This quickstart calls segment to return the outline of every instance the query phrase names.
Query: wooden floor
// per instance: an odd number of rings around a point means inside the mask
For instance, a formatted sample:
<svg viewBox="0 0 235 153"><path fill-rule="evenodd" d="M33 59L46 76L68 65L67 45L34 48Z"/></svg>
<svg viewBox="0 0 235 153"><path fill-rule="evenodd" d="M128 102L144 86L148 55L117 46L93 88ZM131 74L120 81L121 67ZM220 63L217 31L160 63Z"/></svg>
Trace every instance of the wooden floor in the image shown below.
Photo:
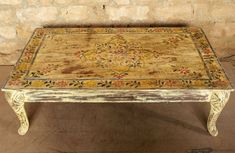
<svg viewBox="0 0 235 153"><path fill-rule="evenodd" d="M19 136L17 130L19 125L18 120L13 112L5 100L1 91L0 94L0 153L61 153L65 152L82 153L131 153L129 152L150 153L235 153L235 110L235 91L232 95L218 121L219 136L215 137L210 136L206 128L206 123L209 107L209 103L182 103L140 104L67 104L61 103L45 104L47 103L26 104L26 107L31 125L28 133L24 136ZM235 81L235 67L227 61L222 64L234 85ZM8 66L0 66L0 87L4 84L12 67Z"/></svg>

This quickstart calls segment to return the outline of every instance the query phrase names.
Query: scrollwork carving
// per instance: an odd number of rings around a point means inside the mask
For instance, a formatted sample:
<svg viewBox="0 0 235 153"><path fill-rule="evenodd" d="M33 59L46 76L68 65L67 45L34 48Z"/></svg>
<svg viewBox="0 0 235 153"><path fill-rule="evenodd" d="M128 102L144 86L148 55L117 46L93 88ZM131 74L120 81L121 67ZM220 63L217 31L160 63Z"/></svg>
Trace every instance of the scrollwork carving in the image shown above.
<svg viewBox="0 0 235 153"><path fill-rule="evenodd" d="M21 136L22 135L26 134L27 130L28 132L29 124L26 112L25 113L24 102L25 99L24 92L20 91L6 91L5 94L5 96L9 104L12 108L16 114L20 122L20 129L19 127L18 132Z"/></svg>
<svg viewBox="0 0 235 153"><path fill-rule="evenodd" d="M213 91L211 97L210 102L211 108L210 113L208 119L207 125L209 133L213 136L217 136L218 135L218 131L216 127L216 122L223 109L226 104L228 100L230 95L230 91Z"/></svg>

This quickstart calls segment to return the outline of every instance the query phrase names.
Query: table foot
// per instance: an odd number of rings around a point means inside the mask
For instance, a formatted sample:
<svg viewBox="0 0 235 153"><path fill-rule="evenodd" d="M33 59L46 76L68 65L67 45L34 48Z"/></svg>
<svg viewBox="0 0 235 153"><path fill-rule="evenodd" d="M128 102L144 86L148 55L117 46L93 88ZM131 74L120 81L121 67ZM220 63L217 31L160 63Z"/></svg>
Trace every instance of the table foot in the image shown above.
<svg viewBox="0 0 235 153"><path fill-rule="evenodd" d="M213 91L212 95L211 96L210 103L211 107L210 112L207 123L207 127L209 132L212 136L216 136L218 135L218 131L216 126L216 122L224 107L228 100L230 95L230 91Z"/></svg>
<svg viewBox="0 0 235 153"><path fill-rule="evenodd" d="M8 102L14 111L18 118L20 122L20 126L18 130L19 135L25 135L29 128L29 124L27 115L24 107L24 103L25 97L23 92L19 91L6 91L5 94L5 96Z"/></svg>

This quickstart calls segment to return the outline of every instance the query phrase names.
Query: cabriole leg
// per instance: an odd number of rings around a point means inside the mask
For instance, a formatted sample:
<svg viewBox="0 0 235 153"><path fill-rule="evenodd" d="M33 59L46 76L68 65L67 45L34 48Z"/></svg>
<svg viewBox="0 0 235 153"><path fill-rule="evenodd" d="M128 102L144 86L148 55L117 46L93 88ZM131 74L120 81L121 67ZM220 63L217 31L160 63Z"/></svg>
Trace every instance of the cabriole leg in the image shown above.
<svg viewBox="0 0 235 153"><path fill-rule="evenodd" d="M19 91L6 91L5 94L5 96L8 102L16 114L20 122L20 128L18 129L18 133L21 135L25 135L29 128L29 124L27 115L24 107L25 97L23 92Z"/></svg>
<svg viewBox="0 0 235 153"><path fill-rule="evenodd" d="M211 107L210 112L207 123L207 127L209 132L212 136L216 136L218 135L218 131L216 127L216 122L224 107L228 100L230 95L230 91L213 91L212 95L211 96L210 103Z"/></svg>

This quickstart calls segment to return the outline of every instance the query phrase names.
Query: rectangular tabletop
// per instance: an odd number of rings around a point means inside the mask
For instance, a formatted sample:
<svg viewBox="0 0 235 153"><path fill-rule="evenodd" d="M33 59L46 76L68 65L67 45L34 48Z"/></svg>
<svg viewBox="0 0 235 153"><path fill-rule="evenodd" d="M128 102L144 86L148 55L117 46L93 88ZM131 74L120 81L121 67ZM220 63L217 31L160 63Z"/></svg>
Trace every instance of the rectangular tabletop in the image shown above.
<svg viewBox="0 0 235 153"><path fill-rule="evenodd" d="M140 90L154 89L231 89L231 85L219 63L203 32L200 28L193 27L173 28L162 27L158 28L42 28L36 29L32 37L26 46L7 82L4 89L120 89L142 89Z"/></svg>

